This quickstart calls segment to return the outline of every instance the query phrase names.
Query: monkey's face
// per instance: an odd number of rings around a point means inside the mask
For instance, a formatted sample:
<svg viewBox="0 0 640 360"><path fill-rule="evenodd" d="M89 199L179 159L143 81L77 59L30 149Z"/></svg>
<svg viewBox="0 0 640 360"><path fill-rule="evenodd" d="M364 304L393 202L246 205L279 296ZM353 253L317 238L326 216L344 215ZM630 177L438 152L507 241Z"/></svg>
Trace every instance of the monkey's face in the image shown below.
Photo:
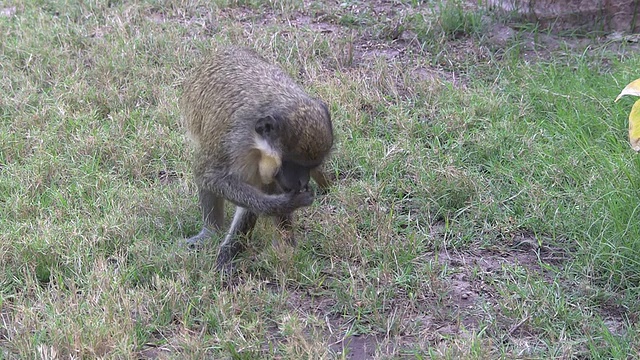
<svg viewBox="0 0 640 360"><path fill-rule="evenodd" d="M256 140L256 147L261 151L261 159L258 165L262 183L267 184L274 180L281 191L286 192L298 192L306 189L310 178L310 172L321 164L330 149L333 139L331 124L329 118L321 118L320 124L293 116L268 116L258 120L255 125L255 131L258 136Z"/></svg>
<svg viewBox="0 0 640 360"><path fill-rule="evenodd" d="M263 150L258 165L261 183L266 185L275 182L281 192L297 192L306 188L310 179L310 171L316 167L311 167L299 164L291 160L286 160L282 161L281 158L272 152L268 153Z"/></svg>
<svg viewBox="0 0 640 360"><path fill-rule="evenodd" d="M283 161L281 166L275 177L277 184L283 192L297 192L301 191L307 187L310 177L310 172L312 168L298 164L292 161Z"/></svg>

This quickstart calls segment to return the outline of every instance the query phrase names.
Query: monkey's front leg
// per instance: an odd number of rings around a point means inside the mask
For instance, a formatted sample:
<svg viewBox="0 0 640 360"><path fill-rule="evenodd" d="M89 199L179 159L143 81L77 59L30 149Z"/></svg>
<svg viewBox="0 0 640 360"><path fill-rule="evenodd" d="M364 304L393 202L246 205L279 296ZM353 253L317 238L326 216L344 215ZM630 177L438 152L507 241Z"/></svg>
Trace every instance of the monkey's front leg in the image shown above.
<svg viewBox="0 0 640 360"><path fill-rule="evenodd" d="M245 208L237 206L232 223L226 236L220 247L217 258L216 267L223 270L228 271L233 269L232 262L236 255L244 249L241 239L243 237L249 237L257 221L258 215Z"/></svg>
<svg viewBox="0 0 640 360"><path fill-rule="evenodd" d="M223 224L224 218L224 199L216 195L212 192L199 187L199 200L204 224L202 230L196 235L184 241L189 248L194 249L202 246L206 241L210 239L214 232L220 230Z"/></svg>

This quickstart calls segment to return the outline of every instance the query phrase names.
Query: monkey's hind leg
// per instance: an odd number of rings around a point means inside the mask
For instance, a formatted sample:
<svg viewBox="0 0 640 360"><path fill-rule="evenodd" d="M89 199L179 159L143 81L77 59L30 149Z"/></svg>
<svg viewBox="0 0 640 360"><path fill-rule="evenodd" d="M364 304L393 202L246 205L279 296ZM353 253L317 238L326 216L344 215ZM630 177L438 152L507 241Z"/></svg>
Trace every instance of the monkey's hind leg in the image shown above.
<svg viewBox="0 0 640 360"><path fill-rule="evenodd" d="M275 217L277 229L278 229L282 239L290 246L294 247L298 244L295 238L293 223L293 213L288 214ZM274 244L276 248L281 244L277 239Z"/></svg>
<svg viewBox="0 0 640 360"><path fill-rule="evenodd" d="M245 208L237 207L231 226L224 240L220 246L217 258L216 265L217 268L223 270L228 271L232 269L232 262L236 255L244 249L241 238L250 236L253 229L257 221L258 215Z"/></svg>
<svg viewBox="0 0 640 360"><path fill-rule="evenodd" d="M185 241L187 246L192 249L198 248L204 245L205 241L210 239L214 232L220 230L223 224L224 218L224 198L217 196L214 193L199 187L199 200L204 224L202 230L196 235L186 240Z"/></svg>
<svg viewBox="0 0 640 360"><path fill-rule="evenodd" d="M310 175L314 180L318 186L322 193L327 193L333 182L335 181L334 176L328 174L324 168L324 165L310 171Z"/></svg>

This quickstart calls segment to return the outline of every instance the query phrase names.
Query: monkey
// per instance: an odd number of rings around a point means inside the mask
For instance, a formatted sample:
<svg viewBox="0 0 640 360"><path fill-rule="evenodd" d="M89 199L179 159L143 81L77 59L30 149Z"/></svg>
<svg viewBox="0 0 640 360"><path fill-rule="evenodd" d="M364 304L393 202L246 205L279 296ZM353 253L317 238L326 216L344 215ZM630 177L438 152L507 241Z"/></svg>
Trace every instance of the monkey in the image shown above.
<svg viewBox="0 0 640 360"><path fill-rule="evenodd" d="M322 167L333 145L333 127L328 107L322 100L310 96L278 66L270 63L250 48L226 47L216 51L197 66L183 84L183 94L180 100L182 116L187 135L193 145L193 171L204 225L198 234L185 240L190 248L198 247L223 227L225 200L237 206L232 221L218 250L215 268L225 270L233 269L232 261L243 248L240 238L250 237L259 215L274 217L284 240L292 246L296 245L293 229L293 211L312 204L314 196L308 185L311 177L323 191L332 184Z"/></svg>

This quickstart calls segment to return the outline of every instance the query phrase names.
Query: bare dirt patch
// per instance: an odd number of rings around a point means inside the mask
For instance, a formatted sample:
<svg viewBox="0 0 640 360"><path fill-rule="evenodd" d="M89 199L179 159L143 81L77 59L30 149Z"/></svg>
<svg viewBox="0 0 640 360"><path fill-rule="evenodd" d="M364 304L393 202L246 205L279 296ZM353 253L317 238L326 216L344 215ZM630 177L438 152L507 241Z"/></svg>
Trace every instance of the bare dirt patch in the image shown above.
<svg viewBox="0 0 640 360"><path fill-rule="evenodd" d="M300 28L306 28L312 31L325 34L337 33L343 30L340 26L324 21L322 21L322 17L318 18L313 18L303 14L299 14L301 15L290 21L291 25Z"/></svg>
<svg viewBox="0 0 640 360"><path fill-rule="evenodd" d="M546 255L541 255L540 249L530 249L526 250L510 249L504 251L482 249L475 251L444 250L434 253L426 253L418 262L436 262L446 274L442 280L444 287L441 294L427 295L418 307L408 305L407 294L398 290L391 306L385 310L386 316L399 318L397 329L390 332L378 331L367 333L354 332L354 318L336 313L337 300L328 292L321 291L319 295L300 289L288 291L288 307L305 317L312 315L319 319L324 319L325 325L318 329L334 354L349 359L366 359L389 355L411 354L412 349L436 346L453 338L465 337L480 330L486 324L487 318L497 316L487 312L487 306L493 312L501 300L499 295L488 280L505 267L518 268L552 282L553 274L541 265ZM515 343L526 343L531 336L524 325L528 319L504 319L510 340ZM611 320L611 326L615 328L619 326L615 320ZM558 264L558 260L554 258L549 261ZM529 239L522 235L520 241ZM280 291L274 286L273 291Z"/></svg>
<svg viewBox="0 0 640 360"><path fill-rule="evenodd" d="M375 354L378 347L378 340L373 336L349 336L336 343L332 344L331 349L339 356L352 360L360 360L371 359Z"/></svg>
<svg viewBox="0 0 640 360"><path fill-rule="evenodd" d="M395 354L397 349L414 342L414 338L409 339L401 337L390 338L380 333L360 334L353 331L353 319L349 319L335 314L332 309L336 302L335 299L328 295L316 296L312 296L306 293L300 291L290 292L288 303L300 313L305 315L312 314L325 321L325 328L322 330L324 339L329 345L330 350L338 357L353 360L361 360L374 358L375 354Z"/></svg>

